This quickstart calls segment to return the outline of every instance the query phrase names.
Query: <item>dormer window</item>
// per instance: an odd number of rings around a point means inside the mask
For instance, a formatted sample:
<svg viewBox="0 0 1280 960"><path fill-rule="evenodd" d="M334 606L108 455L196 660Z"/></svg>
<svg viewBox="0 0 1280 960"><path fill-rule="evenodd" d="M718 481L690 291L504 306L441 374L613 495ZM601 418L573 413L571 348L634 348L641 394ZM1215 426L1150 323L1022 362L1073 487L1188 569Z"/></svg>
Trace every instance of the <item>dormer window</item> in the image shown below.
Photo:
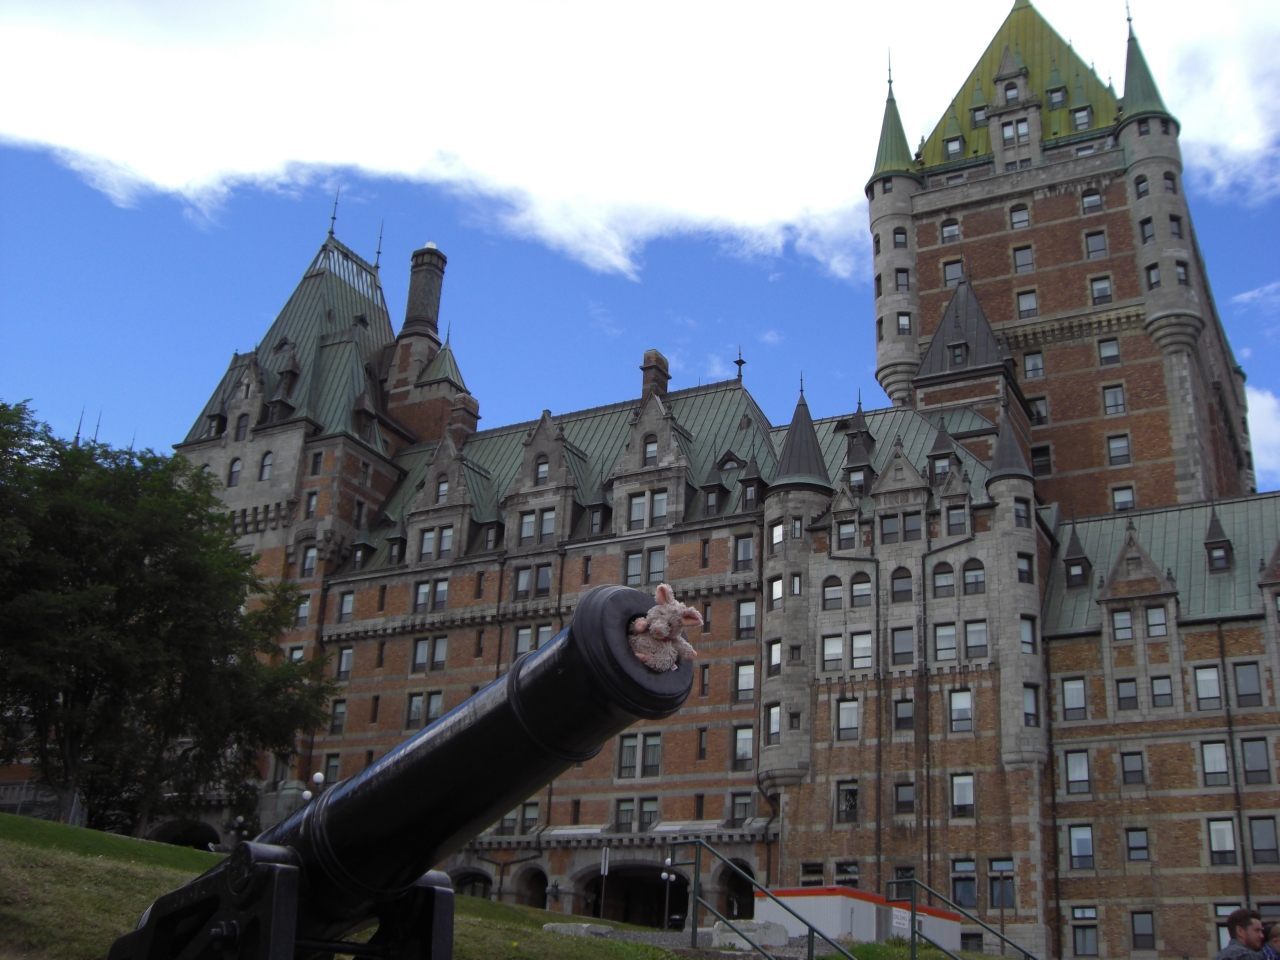
<svg viewBox="0 0 1280 960"><path fill-rule="evenodd" d="M1088 561L1084 559L1075 559L1066 561L1066 575L1068 587L1079 587L1088 586L1090 573Z"/></svg>
<svg viewBox="0 0 1280 960"><path fill-rule="evenodd" d="M388 563L391 565L398 565L401 561L404 551L404 545L402 541L398 539L394 539L389 542Z"/></svg>
<svg viewBox="0 0 1280 960"><path fill-rule="evenodd" d="M1078 131L1083 131L1089 129L1091 125L1091 108L1085 107L1076 110L1072 112L1072 120L1073 130Z"/></svg>
<svg viewBox="0 0 1280 960"><path fill-rule="evenodd" d="M1065 88L1057 88L1048 91L1048 108L1052 110L1061 108L1065 106L1067 97Z"/></svg>
<svg viewBox="0 0 1280 960"><path fill-rule="evenodd" d="M1004 87L1005 103L1010 104L1018 102L1019 99L1018 84L1010 82Z"/></svg>
<svg viewBox="0 0 1280 960"><path fill-rule="evenodd" d="M658 444L655 436L649 435L644 440L644 451L643 466L655 466L657 463L657 456Z"/></svg>
<svg viewBox="0 0 1280 960"><path fill-rule="evenodd" d="M712 516L717 514L719 505L718 491L714 490L709 490L706 495L706 515Z"/></svg>
<svg viewBox="0 0 1280 960"><path fill-rule="evenodd" d="M435 504L444 504L447 500L449 488L449 482L447 476L441 475L437 480L436 485Z"/></svg>
<svg viewBox="0 0 1280 960"><path fill-rule="evenodd" d="M977 107L972 109L971 114L971 126L975 128L987 126L987 119L985 107Z"/></svg>
<svg viewBox="0 0 1280 960"><path fill-rule="evenodd" d="M755 509L757 504L757 491L754 484L748 484L744 489L744 509L749 510Z"/></svg>
<svg viewBox="0 0 1280 960"><path fill-rule="evenodd" d="M968 347L967 343L950 344L949 351L951 368L958 368L967 365L967 357Z"/></svg>
<svg viewBox="0 0 1280 960"><path fill-rule="evenodd" d="M963 146L961 138L953 138L945 141L945 151L947 160L955 160L960 159L963 153Z"/></svg>
<svg viewBox="0 0 1280 960"><path fill-rule="evenodd" d="M242 414L237 418L234 439L238 441L246 440L249 423L249 418L248 414Z"/></svg>
<svg viewBox="0 0 1280 960"><path fill-rule="evenodd" d="M950 473L950 457L939 457L933 459L932 464L933 478L935 484L940 484L947 478Z"/></svg>
<svg viewBox="0 0 1280 960"><path fill-rule="evenodd" d="M353 570L357 571L361 570L364 564L366 551L363 547L355 549L353 557Z"/></svg>
<svg viewBox="0 0 1280 960"><path fill-rule="evenodd" d="M548 483L549 471L549 465L548 458L544 455L538 457L535 466L535 475L534 480L535 486L543 486Z"/></svg>
<svg viewBox="0 0 1280 960"><path fill-rule="evenodd" d="M1230 571L1233 564L1233 555L1231 545L1228 541L1206 544L1208 554L1209 570L1214 573Z"/></svg>

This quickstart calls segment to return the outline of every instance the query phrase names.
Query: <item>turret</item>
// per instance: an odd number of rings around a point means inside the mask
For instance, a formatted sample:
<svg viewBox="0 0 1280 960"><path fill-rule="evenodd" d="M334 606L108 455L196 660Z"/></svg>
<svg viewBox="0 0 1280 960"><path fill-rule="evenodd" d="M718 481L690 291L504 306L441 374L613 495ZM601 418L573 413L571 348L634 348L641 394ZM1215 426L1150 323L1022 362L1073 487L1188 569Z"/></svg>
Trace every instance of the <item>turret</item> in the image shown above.
<svg viewBox="0 0 1280 960"><path fill-rule="evenodd" d="M919 280L916 270L914 227L912 221L912 196L921 189L921 180L915 166L898 111L890 80L875 166L866 187L874 252L877 355L876 377L894 404L900 406L910 404L910 384L919 360L918 338L920 333Z"/></svg>

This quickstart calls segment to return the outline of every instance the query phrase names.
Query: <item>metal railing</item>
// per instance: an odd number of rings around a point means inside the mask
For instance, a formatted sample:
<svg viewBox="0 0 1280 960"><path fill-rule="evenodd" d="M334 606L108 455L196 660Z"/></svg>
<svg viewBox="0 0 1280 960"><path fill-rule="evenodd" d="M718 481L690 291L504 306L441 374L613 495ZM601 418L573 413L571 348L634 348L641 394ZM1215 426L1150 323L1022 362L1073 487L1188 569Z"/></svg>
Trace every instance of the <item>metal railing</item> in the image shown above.
<svg viewBox="0 0 1280 960"><path fill-rule="evenodd" d="M675 867L693 867L691 925L691 948L698 949L698 926L699 906L704 908L723 923L754 950L768 960L778 960L774 956L742 931L701 896L702 853L704 849L744 880L752 887L765 895L807 928L807 960L814 960L815 937L820 937L840 955L848 960L857 960L849 952L798 914L735 864L701 839L676 842L672 844L673 848L694 846L694 859L687 861L670 861L668 865Z"/></svg>
<svg viewBox="0 0 1280 960"><path fill-rule="evenodd" d="M931 898L942 902L955 912L994 935L1002 942L1014 948L1026 960L1040 960L1035 955L957 904L917 879L912 878L886 881L885 899L891 904L910 901L911 960L917 960L917 942L920 938L954 960L962 960L922 932L917 921L918 890L925 891ZM902 885L909 885L909 897L892 896L890 892Z"/></svg>

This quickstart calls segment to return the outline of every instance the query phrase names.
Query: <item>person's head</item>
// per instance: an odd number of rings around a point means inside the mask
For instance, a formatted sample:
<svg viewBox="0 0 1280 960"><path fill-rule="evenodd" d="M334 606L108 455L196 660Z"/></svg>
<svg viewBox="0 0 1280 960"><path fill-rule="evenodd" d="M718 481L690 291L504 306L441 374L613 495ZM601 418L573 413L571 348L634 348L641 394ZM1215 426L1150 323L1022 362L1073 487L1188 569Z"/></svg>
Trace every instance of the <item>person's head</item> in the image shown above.
<svg viewBox="0 0 1280 960"><path fill-rule="evenodd" d="M1280 953L1280 922L1274 922L1267 925L1264 929L1264 942L1270 944L1273 949Z"/></svg>
<svg viewBox="0 0 1280 960"><path fill-rule="evenodd" d="M1263 929L1260 915L1257 911L1246 908L1239 908L1231 913L1227 919L1227 927L1229 936L1251 950L1256 951L1260 950L1263 944Z"/></svg>

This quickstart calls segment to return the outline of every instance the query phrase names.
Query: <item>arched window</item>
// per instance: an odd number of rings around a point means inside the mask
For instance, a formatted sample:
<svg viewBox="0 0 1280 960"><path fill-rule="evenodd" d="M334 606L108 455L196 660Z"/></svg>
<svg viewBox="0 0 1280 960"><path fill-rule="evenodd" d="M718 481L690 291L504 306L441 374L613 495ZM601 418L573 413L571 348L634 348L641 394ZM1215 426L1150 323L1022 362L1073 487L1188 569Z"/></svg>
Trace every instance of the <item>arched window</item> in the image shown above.
<svg viewBox="0 0 1280 960"><path fill-rule="evenodd" d="M852 602L853 607L871 606L871 583L870 576L865 573L854 574L851 582Z"/></svg>
<svg viewBox="0 0 1280 960"><path fill-rule="evenodd" d="M270 451L264 454L261 462L259 474L259 481L267 481L271 479L273 463L273 455Z"/></svg>
<svg viewBox="0 0 1280 960"><path fill-rule="evenodd" d="M899 567L892 574L891 580L892 602L909 602L912 598L912 574L907 568Z"/></svg>
<svg viewBox="0 0 1280 960"><path fill-rule="evenodd" d="M229 469L227 487L234 487L238 486L242 465L241 460L237 458L232 461Z"/></svg>
<svg viewBox="0 0 1280 960"><path fill-rule="evenodd" d="M1011 226L1012 229L1021 229L1029 226L1029 213L1026 205L1019 204L1011 208L1010 212Z"/></svg>
<svg viewBox="0 0 1280 960"><path fill-rule="evenodd" d="M948 243L957 242L960 238L960 233L958 221L954 219L944 220L941 226L941 239L943 243Z"/></svg>
<svg viewBox="0 0 1280 960"><path fill-rule="evenodd" d="M972 559L965 563L963 568L964 584L964 595L985 594L985 569L981 561Z"/></svg>
<svg viewBox="0 0 1280 960"><path fill-rule="evenodd" d="M546 455L540 455L537 459L535 465L535 486L542 486L548 484L549 470L549 463Z"/></svg>
<svg viewBox="0 0 1280 960"><path fill-rule="evenodd" d="M1134 182L1136 197L1140 199L1148 196L1149 192L1149 185L1147 177L1143 176L1138 176Z"/></svg>
<svg viewBox="0 0 1280 960"><path fill-rule="evenodd" d="M842 608L843 598L841 581L836 577L829 577L824 580L822 590L822 609L827 610L837 610Z"/></svg>
<svg viewBox="0 0 1280 960"><path fill-rule="evenodd" d="M437 478L436 485L436 492L435 503L440 504L445 503L448 497L449 483L447 476L442 474Z"/></svg>
<svg viewBox="0 0 1280 960"><path fill-rule="evenodd" d="M654 466L657 462L657 456L658 446L656 436L649 435L644 438L643 466Z"/></svg>
<svg viewBox="0 0 1280 960"><path fill-rule="evenodd" d="M955 596L955 584L953 567L948 563L943 562L935 565L933 569L934 598L951 597Z"/></svg>
<svg viewBox="0 0 1280 960"><path fill-rule="evenodd" d="M1006 85L1004 90L1006 103L1014 103L1018 101L1019 97L1017 84L1012 82Z"/></svg>
<svg viewBox="0 0 1280 960"><path fill-rule="evenodd" d="M249 422L249 418L248 414L242 414L237 418L235 432L235 440L240 441L246 439Z"/></svg>

